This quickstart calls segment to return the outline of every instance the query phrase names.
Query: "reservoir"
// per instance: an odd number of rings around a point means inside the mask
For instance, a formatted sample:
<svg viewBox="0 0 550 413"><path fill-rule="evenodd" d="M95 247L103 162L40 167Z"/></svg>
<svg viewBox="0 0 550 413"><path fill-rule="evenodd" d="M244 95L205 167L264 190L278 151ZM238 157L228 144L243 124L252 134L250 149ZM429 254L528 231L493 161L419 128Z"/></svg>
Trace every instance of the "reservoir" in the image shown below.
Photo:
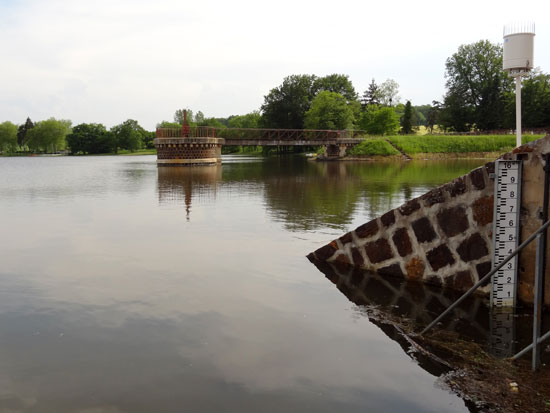
<svg viewBox="0 0 550 413"><path fill-rule="evenodd" d="M484 160L388 162L314 162L295 156L269 158L223 155L223 165L187 168L156 167L156 156L43 157L0 157L0 411L27 412L220 412L469 412L464 400L447 390L432 370L426 369L361 308L338 290L305 256L329 241L431 189L484 164Z"/></svg>

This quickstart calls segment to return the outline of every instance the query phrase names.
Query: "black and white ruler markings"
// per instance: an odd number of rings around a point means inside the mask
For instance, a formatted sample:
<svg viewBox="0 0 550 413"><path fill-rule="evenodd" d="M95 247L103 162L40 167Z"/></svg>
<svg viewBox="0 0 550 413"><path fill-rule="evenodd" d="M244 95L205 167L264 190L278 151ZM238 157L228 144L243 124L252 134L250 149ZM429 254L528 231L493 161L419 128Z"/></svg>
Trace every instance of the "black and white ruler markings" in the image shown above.
<svg viewBox="0 0 550 413"><path fill-rule="evenodd" d="M492 262L493 268L500 263L519 246L519 228L521 197L521 161L495 161L495 200L493 234L493 258ZM495 307L516 306L517 263L519 257L515 256L502 269L495 273L492 280L491 303Z"/></svg>

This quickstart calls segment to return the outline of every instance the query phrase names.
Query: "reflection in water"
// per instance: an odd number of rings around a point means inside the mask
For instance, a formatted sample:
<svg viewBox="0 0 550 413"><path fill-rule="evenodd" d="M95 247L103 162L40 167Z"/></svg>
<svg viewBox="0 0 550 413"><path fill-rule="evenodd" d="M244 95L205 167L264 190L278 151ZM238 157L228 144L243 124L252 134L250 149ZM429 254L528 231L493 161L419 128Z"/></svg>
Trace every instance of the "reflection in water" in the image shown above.
<svg viewBox="0 0 550 413"><path fill-rule="evenodd" d="M190 216L192 199L193 195L200 198L215 196L217 187L221 180L222 172L221 165L212 165L208 166L179 167L161 166L158 167L158 191L160 204L180 203L184 201L186 209L186 217L189 222Z"/></svg>
<svg viewBox="0 0 550 413"><path fill-rule="evenodd" d="M246 158L244 163L234 157L224 161L223 166L179 168L158 167L158 190L160 203L184 204L189 212L194 193L203 198L214 197L220 190L262 196L269 214L273 220L283 223L285 229L295 232L331 229L345 231L356 222L360 223L373 218L436 186L468 172L480 164L479 160L470 161L430 162L415 161L404 163L309 162L296 157L268 158ZM364 210L366 214L357 218L357 213Z"/></svg>
<svg viewBox="0 0 550 413"><path fill-rule="evenodd" d="M393 339L399 342L408 354L408 344L389 322L385 324L372 314L373 307L382 313L382 318L391 319L392 314L412 321L420 327L426 326L458 298L460 293L416 282L402 280L392 277L381 277L376 274L354 268L339 267L329 263L313 260L313 264L352 302L358 306L358 315L365 315ZM486 348L489 353L500 358L509 357L532 342L532 314L529 308L503 309L491 309L486 299L472 296L462 302L453 313L442 319L437 328L458 332L461 337L471 339ZM429 372L439 371L431 364L432 360L419 360L421 365ZM550 321L547 317L544 321L543 331L550 329ZM546 363L550 358L549 350L543 356Z"/></svg>
<svg viewBox="0 0 550 413"><path fill-rule="evenodd" d="M455 292L416 282L403 280L393 277L381 277L376 274L354 268L339 268L329 263L313 260L314 265L351 301L361 307L379 306L381 310L389 314L406 318L423 327L428 324L460 296ZM470 297L462 302L458 307L454 315L443 319L440 327L483 342L487 342L488 334L489 311L485 300L478 297Z"/></svg>

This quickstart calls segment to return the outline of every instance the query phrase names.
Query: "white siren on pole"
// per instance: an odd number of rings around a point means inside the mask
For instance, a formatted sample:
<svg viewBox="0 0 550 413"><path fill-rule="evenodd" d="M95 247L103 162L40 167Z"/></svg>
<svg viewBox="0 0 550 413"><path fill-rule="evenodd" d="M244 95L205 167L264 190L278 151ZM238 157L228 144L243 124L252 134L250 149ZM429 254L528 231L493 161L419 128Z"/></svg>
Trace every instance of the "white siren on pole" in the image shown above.
<svg viewBox="0 0 550 413"><path fill-rule="evenodd" d="M533 69L534 65L534 47L535 23L520 23L518 24L512 24L505 26L503 36L504 40L503 45L503 70L508 72L510 76L514 77L516 82L516 147L521 146L522 142L521 136L522 132L521 119L521 77L528 75L529 71Z"/></svg>
<svg viewBox="0 0 550 413"><path fill-rule="evenodd" d="M528 72L534 68L534 47L535 23L521 23L519 24L511 24L504 27L503 58L503 69L512 75L522 73Z"/></svg>

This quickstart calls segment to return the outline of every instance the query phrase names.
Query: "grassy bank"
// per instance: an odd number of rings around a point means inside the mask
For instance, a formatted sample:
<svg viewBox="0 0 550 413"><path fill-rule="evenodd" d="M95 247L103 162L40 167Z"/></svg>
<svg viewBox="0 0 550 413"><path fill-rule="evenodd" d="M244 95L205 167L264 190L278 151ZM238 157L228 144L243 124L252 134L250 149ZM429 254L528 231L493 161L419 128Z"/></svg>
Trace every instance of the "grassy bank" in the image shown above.
<svg viewBox="0 0 550 413"><path fill-rule="evenodd" d="M512 150L515 146L515 135L493 135L459 136L428 135L420 136L404 136L389 136L388 139L395 145L403 150L406 154L413 155L423 153L464 153L487 152L495 152L500 153ZM540 139L543 135L525 135L522 140L524 144L533 140Z"/></svg>
<svg viewBox="0 0 550 413"><path fill-rule="evenodd" d="M400 155L399 151L398 151L389 143L383 138L369 138L354 147L350 149L349 154L351 156L391 156Z"/></svg>

